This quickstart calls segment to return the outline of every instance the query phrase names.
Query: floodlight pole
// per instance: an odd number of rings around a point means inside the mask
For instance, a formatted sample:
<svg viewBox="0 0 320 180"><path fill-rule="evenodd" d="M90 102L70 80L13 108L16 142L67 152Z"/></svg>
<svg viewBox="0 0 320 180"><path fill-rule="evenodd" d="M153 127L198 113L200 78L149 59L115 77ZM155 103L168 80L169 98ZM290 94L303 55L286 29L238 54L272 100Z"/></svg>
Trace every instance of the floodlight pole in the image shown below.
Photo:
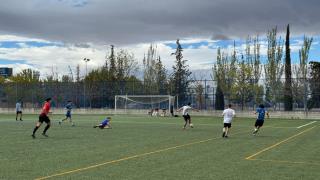
<svg viewBox="0 0 320 180"><path fill-rule="evenodd" d="M169 100L169 105L168 110L170 113L171 109L171 96L170 95L168 96Z"/></svg>
<svg viewBox="0 0 320 180"><path fill-rule="evenodd" d="M82 59L85 61L86 67L86 71L84 79L84 108L86 108L86 80L85 80L87 76L87 63L91 60L87 58Z"/></svg>
<svg viewBox="0 0 320 180"><path fill-rule="evenodd" d="M114 111L115 109L114 113L116 116L117 112L117 102L118 96L116 94L115 99L115 103L114 101L115 107L115 108Z"/></svg>

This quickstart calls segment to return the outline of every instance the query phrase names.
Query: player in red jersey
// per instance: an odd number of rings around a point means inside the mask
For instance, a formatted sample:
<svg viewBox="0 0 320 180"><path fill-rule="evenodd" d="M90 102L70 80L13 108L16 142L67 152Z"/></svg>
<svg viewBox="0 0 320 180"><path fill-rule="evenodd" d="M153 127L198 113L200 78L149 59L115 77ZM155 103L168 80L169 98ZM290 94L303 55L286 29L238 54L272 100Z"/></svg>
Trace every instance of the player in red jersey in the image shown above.
<svg viewBox="0 0 320 180"><path fill-rule="evenodd" d="M47 98L44 105L43 106L41 112L39 116L39 120L36 125L33 131L32 137L35 138L35 133L42 124L44 121L47 124L42 134L43 136L48 137L48 134L47 136L46 132L50 127L51 124L48 115L49 114L51 105L50 106L51 98Z"/></svg>

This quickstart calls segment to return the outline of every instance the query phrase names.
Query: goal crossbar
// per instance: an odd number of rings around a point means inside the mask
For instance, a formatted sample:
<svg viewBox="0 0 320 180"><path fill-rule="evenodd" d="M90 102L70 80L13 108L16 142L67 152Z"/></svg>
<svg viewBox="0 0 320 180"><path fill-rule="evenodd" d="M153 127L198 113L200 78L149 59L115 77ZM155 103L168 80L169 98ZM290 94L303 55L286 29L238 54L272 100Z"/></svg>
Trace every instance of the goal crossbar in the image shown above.
<svg viewBox="0 0 320 180"><path fill-rule="evenodd" d="M174 102L174 98L176 97L169 95L116 95L115 98L115 114L117 114L118 105L117 103L118 99L124 99L125 101L125 105L124 109L126 112L127 107L127 105L126 107L128 101L131 102L138 104L147 105L151 105L168 101L168 109L170 109Z"/></svg>

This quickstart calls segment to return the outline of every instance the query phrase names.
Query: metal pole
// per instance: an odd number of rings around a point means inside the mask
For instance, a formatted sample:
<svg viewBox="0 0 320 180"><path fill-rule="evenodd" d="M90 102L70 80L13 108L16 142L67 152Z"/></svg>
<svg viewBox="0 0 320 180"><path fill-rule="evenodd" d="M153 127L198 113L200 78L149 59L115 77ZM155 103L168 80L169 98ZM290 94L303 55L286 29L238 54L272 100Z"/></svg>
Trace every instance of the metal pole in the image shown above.
<svg viewBox="0 0 320 180"><path fill-rule="evenodd" d="M85 61L86 65L86 71L84 79L84 108L86 108L86 80L85 79L87 75L87 62L91 60L87 58L82 59Z"/></svg>
<svg viewBox="0 0 320 180"><path fill-rule="evenodd" d="M308 78L305 78L304 85L304 106L305 116L308 117L307 101L307 83L306 85L307 81L306 83L307 79Z"/></svg>
<svg viewBox="0 0 320 180"><path fill-rule="evenodd" d="M178 95L176 95L177 99L176 104L176 109L179 109L179 103L178 100L179 102Z"/></svg>
<svg viewBox="0 0 320 180"><path fill-rule="evenodd" d="M205 86L204 91L205 89L204 98L204 102L205 100L204 104L205 102L205 108L207 111L207 99L206 101L207 97L207 81L205 78ZM201 97L200 96L200 98L201 98Z"/></svg>
<svg viewBox="0 0 320 180"><path fill-rule="evenodd" d="M169 94L168 98L169 96L169 103L168 112L172 111L171 110L171 96Z"/></svg>
<svg viewBox="0 0 320 180"><path fill-rule="evenodd" d="M117 96L115 96L115 112L114 112L116 116L117 112Z"/></svg>

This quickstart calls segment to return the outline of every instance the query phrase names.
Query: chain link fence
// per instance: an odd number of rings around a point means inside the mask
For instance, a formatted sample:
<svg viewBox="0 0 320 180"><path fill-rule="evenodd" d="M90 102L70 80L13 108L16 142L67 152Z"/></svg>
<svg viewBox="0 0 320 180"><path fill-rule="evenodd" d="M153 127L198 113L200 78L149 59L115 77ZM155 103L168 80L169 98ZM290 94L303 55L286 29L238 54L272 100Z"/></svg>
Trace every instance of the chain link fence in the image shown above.
<svg viewBox="0 0 320 180"><path fill-rule="evenodd" d="M125 81L117 82L103 81L101 82L48 82L20 83L12 82L0 84L0 108L14 108L17 101L21 101L24 108L40 108L44 100L48 97L53 98L52 107L59 108L63 108L68 100L71 100L76 108L105 108L110 109L114 108L114 101L115 95L168 95L177 96L173 94L172 87L167 86L167 91L162 91L160 94L155 91L151 91L140 81ZM266 87L267 82L260 79L259 84L260 89L255 90L253 86L248 86L243 89L239 88L227 87L223 91L225 105L231 102L235 108L241 110L254 110L260 103L264 103L269 109L280 111L284 111L284 80L272 91ZM212 80L194 80L189 86L185 93L184 99L175 98L175 108L189 102L195 107L204 110L216 110L216 104L217 82ZM320 99L320 92L319 90L320 82L303 81L298 79L292 79L293 85L292 89L293 95L293 111L319 111Z"/></svg>

